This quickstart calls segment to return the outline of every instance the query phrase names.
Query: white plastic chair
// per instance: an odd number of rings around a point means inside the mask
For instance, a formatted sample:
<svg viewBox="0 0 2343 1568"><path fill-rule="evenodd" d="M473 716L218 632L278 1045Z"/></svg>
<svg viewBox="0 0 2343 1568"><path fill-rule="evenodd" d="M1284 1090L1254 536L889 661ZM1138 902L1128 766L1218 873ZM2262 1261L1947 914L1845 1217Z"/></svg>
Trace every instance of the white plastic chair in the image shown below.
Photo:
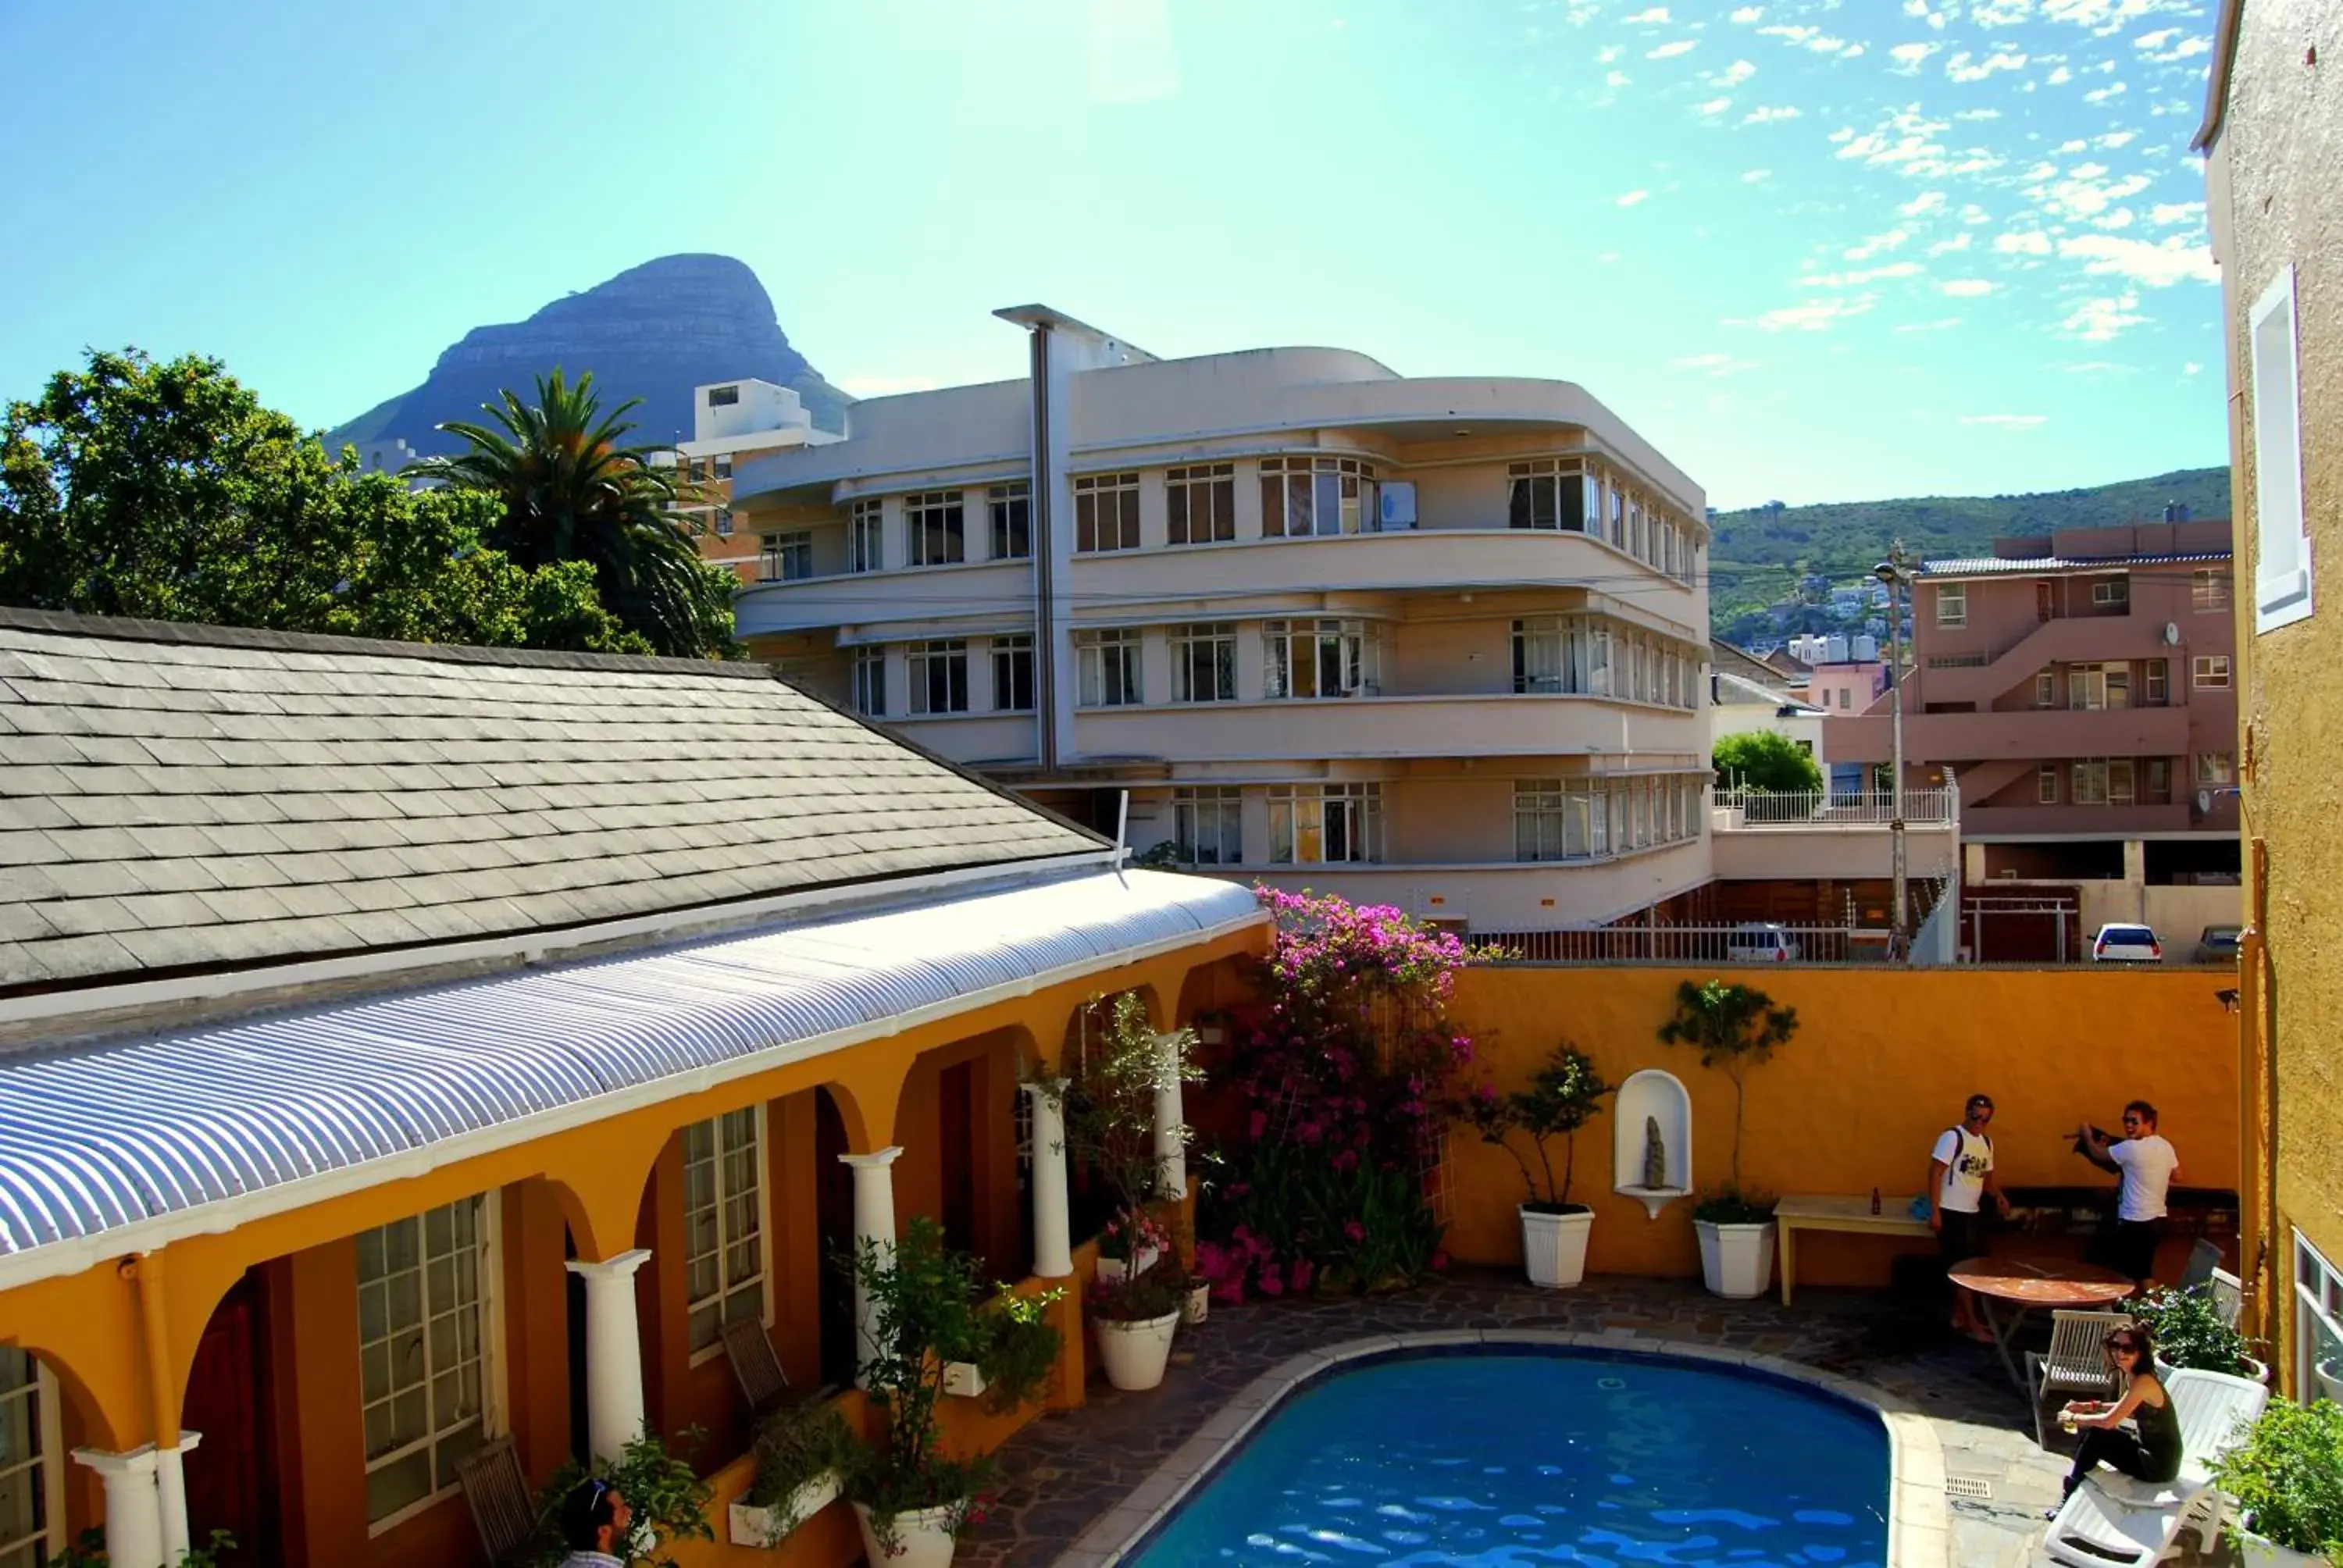
<svg viewBox="0 0 2343 1568"><path fill-rule="evenodd" d="M2232 1328L2236 1327L2242 1313L2242 1280L2237 1276L2217 1267L2211 1273L2208 1282L2213 1305L2224 1322Z"/></svg>
<svg viewBox="0 0 2343 1568"><path fill-rule="evenodd" d="M2111 1398L2117 1392L2117 1375L2104 1351L2107 1335L2131 1322L2127 1314L2118 1312L2057 1310L2053 1312L2051 1342L2047 1352L2026 1352L2025 1361L2036 1431L2037 1446L2046 1448L2045 1420L2046 1403L2055 1396L2065 1395L2059 1402L2079 1397Z"/></svg>
<svg viewBox="0 0 2343 1568"><path fill-rule="evenodd" d="M2200 1555L2212 1554L2227 1514L2227 1500L2211 1482L2211 1468L2221 1454L2238 1442L2267 1403L2269 1390L2253 1380L2205 1371L2182 1368L2164 1380L2180 1424L2184 1456L2178 1475L2171 1482L2155 1484L2100 1472L2077 1487L2050 1525L2045 1545L2051 1558L2072 1568L2145 1568L2177 1555L2177 1535L2184 1526L2196 1530Z"/></svg>

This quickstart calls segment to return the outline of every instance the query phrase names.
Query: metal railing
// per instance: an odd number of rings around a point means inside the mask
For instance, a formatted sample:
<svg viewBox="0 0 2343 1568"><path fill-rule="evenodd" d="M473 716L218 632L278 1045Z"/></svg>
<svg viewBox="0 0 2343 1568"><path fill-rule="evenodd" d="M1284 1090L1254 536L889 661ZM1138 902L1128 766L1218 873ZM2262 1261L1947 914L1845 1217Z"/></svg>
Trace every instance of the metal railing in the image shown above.
<svg viewBox="0 0 2343 1568"><path fill-rule="evenodd" d="M1624 926L1473 935L1473 942L1493 944L1505 950L1499 963L1784 965L1887 962L1892 933L1885 928L1745 922L1714 926Z"/></svg>
<svg viewBox="0 0 2343 1568"><path fill-rule="evenodd" d="M1896 792L1886 790L1821 791L1774 791L1718 788L1712 789L1712 806L1733 813L1729 828L1801 827L1887 824L1896 819ZM1957 790L1950 787L1902 790L1903 819L1909 824L1946 824L1957 819Z"/></svg>

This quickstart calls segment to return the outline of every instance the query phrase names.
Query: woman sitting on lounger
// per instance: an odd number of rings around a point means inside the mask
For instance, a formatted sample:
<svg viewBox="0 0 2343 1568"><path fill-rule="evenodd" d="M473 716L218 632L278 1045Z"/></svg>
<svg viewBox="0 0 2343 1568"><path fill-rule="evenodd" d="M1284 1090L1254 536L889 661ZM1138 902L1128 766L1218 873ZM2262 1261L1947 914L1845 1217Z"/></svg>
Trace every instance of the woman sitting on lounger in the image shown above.
<svg viewBox="0 0 2343 1568"><path fill-rule="evenodd" d="M2070 1494L2102 1461L2126 1474L2147 1482L2168 1482L2177 1476L2182 1460L2182 1439L2177 1414L2167 1391L2155 1373L2152 1338L2146 1328L2131 1323L2109 1332L2103 1343L2110 1366L2121 1375L2125 1391L2117 1402L2072 1402L2064 1408L2061 1421L2081 1431L2081 1442L2065 1487L2065 1495ZM2136 1432L2119 1430L2127 1418L2136 1422Z"/></svg>

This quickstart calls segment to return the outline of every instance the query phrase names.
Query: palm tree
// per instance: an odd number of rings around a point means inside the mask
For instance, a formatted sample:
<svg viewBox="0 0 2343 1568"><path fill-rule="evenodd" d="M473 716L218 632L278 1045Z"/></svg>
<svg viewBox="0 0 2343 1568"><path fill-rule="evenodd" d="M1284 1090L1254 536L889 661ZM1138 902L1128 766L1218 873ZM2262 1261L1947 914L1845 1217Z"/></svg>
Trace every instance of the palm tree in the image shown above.
<svg viewBox="0 0 2343 1568"><path fill-rule="evenodd" d="M642 634L660 654L688 657L735 657L730 574L702 561L695 539L696 528L673 509L701 498L697 487L680 479L679 467L651 463L657 448L622 444L635 427L623 419L640 398L603 414L589 371L570 386L559 368L537 379L534 407L508 389L483 409L499 427L455 420L437 427L469 444L466 452L419 460L407 473L495 495L503 506L502 518L484 541L526 568L574 558L593 566L602 603L625 626Z"/></svg>

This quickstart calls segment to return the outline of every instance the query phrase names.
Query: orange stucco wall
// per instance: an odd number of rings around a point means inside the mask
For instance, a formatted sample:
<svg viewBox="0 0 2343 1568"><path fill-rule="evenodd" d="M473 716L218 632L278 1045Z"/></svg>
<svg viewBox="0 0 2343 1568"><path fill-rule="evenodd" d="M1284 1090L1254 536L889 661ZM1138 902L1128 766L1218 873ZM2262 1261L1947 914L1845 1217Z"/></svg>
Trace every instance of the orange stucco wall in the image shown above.
<svg viewBox="0 0 2343 1568"><path fill-rule="evenodd" d="M1690 972L1658 969L1512 967L1467 971L1453 1006L1499 1087L1517 1087L1559 1040L1574 1040L1614 1084L1644 1067L1666 1070L1684 1083L1691 1100L1695 1185L1722 1184L1732 1159L1733 1091L1723 1071L1702 1070L1697 1051L1657 1040L1680 981L1724 977L1755 984L1800 1015L1798 1034L1748 1076L1744 1181L1775 1191L1868 1193L1875 1185L1890 1203L1920 1191L1933 1137L1957 1120L1966 1095L1980 1090L1995 1097L1997 1172L2005 1185L2113 1185L2061 1138L2084 1119L2113 1126L2126 1100L2144 1097L2158 1106L2188 1185L2233 1189L2238 1181L2236 1025L2217 999L2218 976L2181 971L1813 969ZM1596 1208L1588 1267L1598 1273L1697 1274L1699 1265L1687 1203L1674 1202L1656 1218L1612 1191L1614 1120L1606 1113L1579 1135L1574 1198ZM1462 1261L1518 1262L1520 1174L1506 1155L1460 1132L1450 1153L1458 1185L1449 1249ZM1900 1243L1830 1236L1800 1237L1801 1282L1882 1283Z"/></svg>

